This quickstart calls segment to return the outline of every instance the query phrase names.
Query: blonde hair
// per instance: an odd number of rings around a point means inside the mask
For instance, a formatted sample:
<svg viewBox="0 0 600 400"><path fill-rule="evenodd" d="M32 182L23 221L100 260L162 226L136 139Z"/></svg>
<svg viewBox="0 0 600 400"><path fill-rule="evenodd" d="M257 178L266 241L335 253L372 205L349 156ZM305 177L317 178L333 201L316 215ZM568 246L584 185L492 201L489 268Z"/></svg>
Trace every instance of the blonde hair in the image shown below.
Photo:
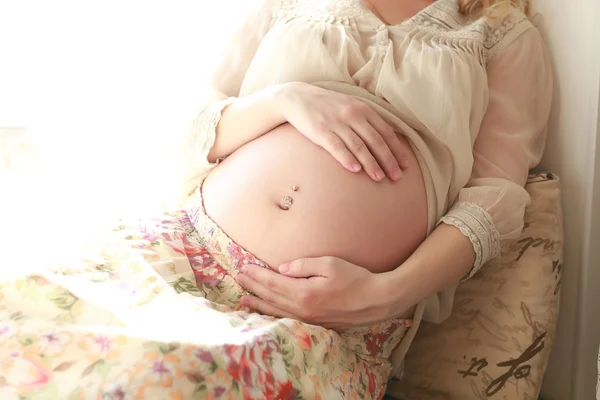
<svg viewBox="0 0 600 400"><path fill-rule="evenodd" d="M458 1L461 13L467 16L479 16L483 15L492 16L497 16L506 13L510 8L515 7L529 15L530 0L456 0Z"/></svg>

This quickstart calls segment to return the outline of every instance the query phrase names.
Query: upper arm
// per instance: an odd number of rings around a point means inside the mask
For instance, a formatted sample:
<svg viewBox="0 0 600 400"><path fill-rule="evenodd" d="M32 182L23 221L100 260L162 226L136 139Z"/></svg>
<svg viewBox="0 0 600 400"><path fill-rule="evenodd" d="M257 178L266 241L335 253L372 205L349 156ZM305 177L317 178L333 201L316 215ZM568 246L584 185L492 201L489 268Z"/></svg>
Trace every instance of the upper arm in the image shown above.
<svg viewBox="0 0 600 400"><path fill-rule="evenodd" d="M216 54L207 56L209 74L206 78L205 83L208 88L217 99L231 97L237 97L247 71L259 47L262 40L269 30L279 1L271 0L230 0L232 10L227 16L227 25L221 32L215 32L216 39L209 39L218 41Z"/></svg>
<svg viewBox="0 0 600 400"><path fill-rule="evenodd" d="M550 62L541 36L537 29L531 28L506 49L496 54L490 61L488 67L489 103L474 148L474 163L473 178L489 177L506 179L523 186L526 182L528 171L540 161L545 144L547 123L552 101L552 75Z"/></svg>
<svg viewBox="0 0 600 400"><path fill-rule="evenodd" d="M489 103L474 145L474 161L472 175L467 185L459 193L455 203L441 221L456 227L471 240L476 255L474 267L469 276L475 273L485 262L499 254L501 240L517 238L522 230L525 208L530 198L524 187L530 169L540 161L545 144L547 123L551 107L552 87L552 76L550 64L542 39L538 31L532 28L525 32L507 48L495 54L488 66Z"/></svg>

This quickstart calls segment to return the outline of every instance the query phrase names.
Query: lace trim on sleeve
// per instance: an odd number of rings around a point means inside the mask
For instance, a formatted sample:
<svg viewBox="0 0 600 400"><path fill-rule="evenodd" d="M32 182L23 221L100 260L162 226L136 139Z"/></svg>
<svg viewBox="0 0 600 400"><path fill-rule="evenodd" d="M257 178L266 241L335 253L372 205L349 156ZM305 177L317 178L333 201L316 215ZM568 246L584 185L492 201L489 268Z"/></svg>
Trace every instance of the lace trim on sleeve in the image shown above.
<svg viewBox="0 0 600 400"><path fill-rule="evenodd" d="M485 263L491 259L495 258L500 252L500 235L490 215L481 207L475 203L465 202L457 202L450 210L438 223L445 223L456 227L471 241L476 255L475 261L471 271L462 281L469 279L478 272Z"/></svg>

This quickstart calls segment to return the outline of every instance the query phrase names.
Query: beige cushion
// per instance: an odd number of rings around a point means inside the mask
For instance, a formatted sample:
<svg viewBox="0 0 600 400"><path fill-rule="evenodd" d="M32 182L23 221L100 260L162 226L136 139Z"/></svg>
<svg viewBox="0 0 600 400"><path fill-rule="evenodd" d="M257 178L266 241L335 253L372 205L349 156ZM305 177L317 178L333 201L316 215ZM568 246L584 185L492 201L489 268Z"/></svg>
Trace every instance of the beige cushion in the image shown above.
<svg viewBox="0 0 600 400"><path fill-rule="evenodd" d="M536 399L554 340L559 304L559 291L561 279L563 232L558 178L550 174L530 175L526 188L533 199L525 213L525 226L520 241L504 247L501 257L485 266L476 276L460 285L456 294L454 310L450 318L441 324L423 323L407 356L403 381L391 381L387 393L396 398L412 400L459 399Z"/></svg>

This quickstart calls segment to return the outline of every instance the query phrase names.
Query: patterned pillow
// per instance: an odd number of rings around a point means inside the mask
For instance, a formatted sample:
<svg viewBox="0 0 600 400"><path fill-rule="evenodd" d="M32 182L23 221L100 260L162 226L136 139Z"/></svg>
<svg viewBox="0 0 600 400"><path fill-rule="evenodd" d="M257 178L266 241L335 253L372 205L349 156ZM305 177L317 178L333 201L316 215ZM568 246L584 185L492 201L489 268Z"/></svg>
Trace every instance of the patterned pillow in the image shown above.
<svg viewBox="0 0 600 400"><path fill-rule="evenodd" d="M554 340L559 306L559 292L561 281L563 231L558 178L551 173L530 175L526 188L533 198L525 213L525 226L520 240L504 248L501 257L485 266L476 276L460 285L457 291L454 310L450 318L441 324L423 324L407 355L404 378L400 381L391 381L387 393L393 398L414 400L459 399L533 399L537 398Z"/></svg>
<svg viewBox="0 0 600 400"><path fill-rule="evenodd" d="M598 375L598 379L596 389L596 399L599 400L600 400L600 351L599 351L597 367Z"/></svg>

